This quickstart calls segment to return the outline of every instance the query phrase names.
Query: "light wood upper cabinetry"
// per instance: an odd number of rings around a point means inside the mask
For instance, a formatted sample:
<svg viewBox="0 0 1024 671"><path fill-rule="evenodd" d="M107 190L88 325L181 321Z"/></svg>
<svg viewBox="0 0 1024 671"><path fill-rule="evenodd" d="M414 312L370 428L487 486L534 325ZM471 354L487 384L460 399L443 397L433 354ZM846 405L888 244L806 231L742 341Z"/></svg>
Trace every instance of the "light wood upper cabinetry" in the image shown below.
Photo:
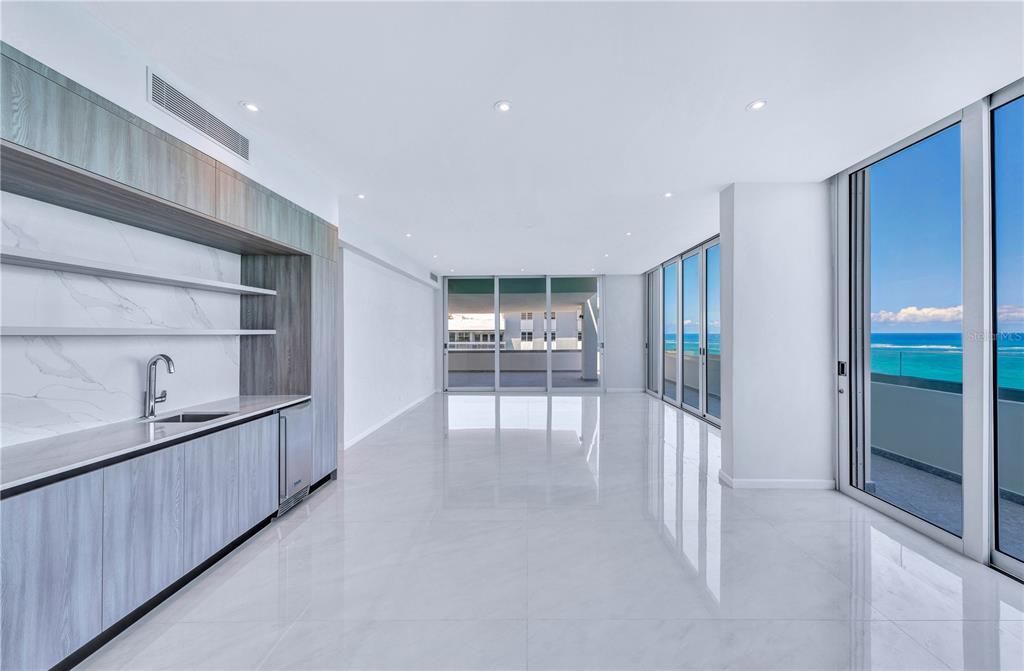
<svg viewBox="0 0 1024 671"><path fill-rule="evenodd" d="M48 669L101 632L103 474L97 471L49 485L0 501L0 524L2 535L0 550L0 617L2 637L0 644L0 668L25 670Z"/></svg>
<svg viewBox="0 0 1024 671"><path fill-rule="evenodd" d="M8 141L194 211L240 227L305 252L335 259L337 228L267 188L22 53L4 43L0 66L0 136Z"/></svg>
<svg viewBox="0 0 1024 671"><path fill-rule="evenodd" d="M215 161L196 150L189 150L176 143L168 142L143 127L76 93L5 55L0 60L3 104L0 108L0 134L4 139L207 215L215 215L216 173Z"/></svg>
<svg viewBox="0 0 1024 671"><path fill-rule="evenodd" d="M335 228L309 212L222 164L218 163L216 176L217 186L216 217L226 222L246 227L256 232L313 254L334 258L333 246L324 243L329 236L323 227Z"/></svg>

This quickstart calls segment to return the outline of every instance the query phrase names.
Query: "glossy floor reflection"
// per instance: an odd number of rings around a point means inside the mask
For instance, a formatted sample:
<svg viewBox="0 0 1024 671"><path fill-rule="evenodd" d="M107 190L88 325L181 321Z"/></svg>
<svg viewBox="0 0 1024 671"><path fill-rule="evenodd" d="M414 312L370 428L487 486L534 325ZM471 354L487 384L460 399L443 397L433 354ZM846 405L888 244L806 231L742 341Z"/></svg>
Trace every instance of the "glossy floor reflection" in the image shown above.
<svg viewBox="0 0 1024 671"><path fill-rule="evenodd" d="M735 491L719 486L720 440L718 430L640 393L575 396L436 395L344 453L344 476L277 521L87 661L84 668L443 669L718 669L1024 669L1024 586L947 549L835 492Z"/></svg>

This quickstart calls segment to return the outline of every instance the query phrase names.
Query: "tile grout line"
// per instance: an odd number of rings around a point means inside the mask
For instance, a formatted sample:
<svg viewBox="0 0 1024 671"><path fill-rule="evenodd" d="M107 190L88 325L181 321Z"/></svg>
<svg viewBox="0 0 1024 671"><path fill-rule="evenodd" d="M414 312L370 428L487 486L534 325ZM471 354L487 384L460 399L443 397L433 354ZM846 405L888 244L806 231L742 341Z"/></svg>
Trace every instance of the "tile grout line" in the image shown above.
<svg viewBox="0 0 1024 671"><path fill-rule="evenodd" d="M952 671L953 667L947 664L945 660L941 658L930 649L926 643L920 640L914 635L903 628L898 621L887 619L887 621L891 624L900 632L916 644L921 649L940 664L951 671Z"/></svg>
<svg viewBox="0 0 1024 671"><path fill-rule="evenodd" d="M255 667L258 671L264 669L271 656L279 647L286 637L301 620L302 614L303 616L310 607L308 603L294 620L293 619L279 636L275 642L261 658Z"/></svg>
<svg viewBox="0 0 1024 671"><path fill-rule="evenodd" d="M527 504L525 511L525 519L523 527L523 531L525 535L526 601L525 624L524 659L524 668L529 671L530 665L529 651L530 647L530 545L529 536L530 538L530 508ZM528 472L526 478L528 489L530 485L530 476Z"/></svg>

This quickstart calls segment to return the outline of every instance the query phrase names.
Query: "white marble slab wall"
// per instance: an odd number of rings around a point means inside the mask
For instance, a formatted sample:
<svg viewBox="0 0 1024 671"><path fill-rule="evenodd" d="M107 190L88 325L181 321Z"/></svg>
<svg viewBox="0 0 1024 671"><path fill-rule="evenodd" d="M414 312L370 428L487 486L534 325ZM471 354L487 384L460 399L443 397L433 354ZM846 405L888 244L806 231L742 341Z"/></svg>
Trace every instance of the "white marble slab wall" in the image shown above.
<svg viewBox="0 0 1024 671"><path fill-rule="evenodd" d="M177 373L168 376L161 363L158 385L168 391L168 402L158 407L160 412L237 395L239 387L239 340L238 336L52 337L4 337L0 339L0 447L7 445L141 416L146 362L155 353L166 353L174 359ZM239 297L235 295L5 265L0 266L0 317L4 326L35 326L239 329ZM162 272L237 283L240 279L240 259L238 255L3 192L0 196L1 244L133 267L152 272Z"/></svg>

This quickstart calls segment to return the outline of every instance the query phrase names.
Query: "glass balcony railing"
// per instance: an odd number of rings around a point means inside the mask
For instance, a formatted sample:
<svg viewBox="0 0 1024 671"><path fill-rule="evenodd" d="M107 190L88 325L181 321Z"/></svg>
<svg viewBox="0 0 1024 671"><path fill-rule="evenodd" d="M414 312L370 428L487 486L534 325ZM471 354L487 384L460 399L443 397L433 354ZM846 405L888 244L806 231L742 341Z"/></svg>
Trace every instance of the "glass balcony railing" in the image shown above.
<svg viewBox="0 0 1024 671"><path fill-rule="evenodd" d="M871 355L871 371L873 380L925 387L938 388L949 391L960 391L962 384L963 359L961 350L919 351L879 348L873 348ZM997 361L997 372L1000 397L1009 400L1024 401L1024 351L998 352Z"/></svg>

